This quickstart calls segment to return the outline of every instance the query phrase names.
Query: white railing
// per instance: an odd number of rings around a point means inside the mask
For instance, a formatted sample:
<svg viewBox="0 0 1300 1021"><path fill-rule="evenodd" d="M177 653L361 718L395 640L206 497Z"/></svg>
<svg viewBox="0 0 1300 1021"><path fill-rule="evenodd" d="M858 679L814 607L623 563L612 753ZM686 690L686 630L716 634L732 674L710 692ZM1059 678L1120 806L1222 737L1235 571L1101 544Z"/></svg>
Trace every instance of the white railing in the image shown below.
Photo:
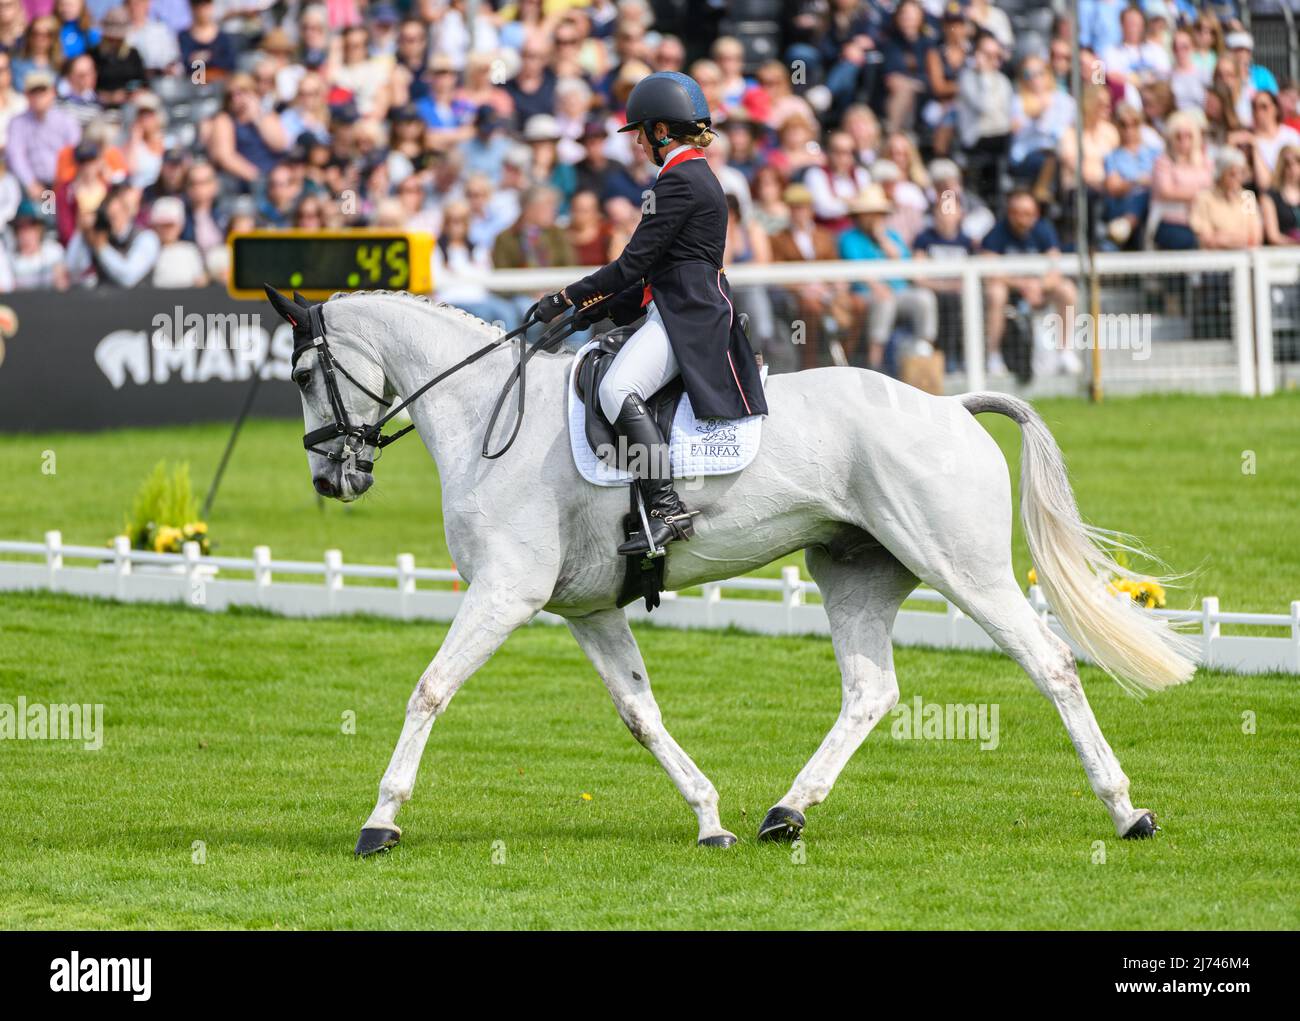
<svg viewBox="0 0 1300 1021"><path fill-rule="evenodd" d="M1254 331L1258 371L1258 394L1263 395L1273 394L1277 388L1276 348L1278 327L1284 324L1288 331L1300 336L1300 247L1284 248L1262 248L1252 253L1254 317Z"/></svg>
<svg viewBox="0 0 1300 1021"><path fill-rule="evenodd" d="M1102 315L1114 314L1106 301L1122 281L1136 279L1154 287L1158 280L1190 279L1183 297L1204 296L1204 280L1226 278L1213 303L1213 337L1162 337L1153 340L1149 354L1137 359L1131 350L1102 350L1102 385L1116 392L1145 392L1151 390L1227 391L1249 396L1274 392L1274 312L1284 291L1290 308L1300 300L1300 268L1300 247L1221 251L1101 253L1094 257L1102 288ZM860 282L900 279L912 282L960 280L964 371L949 373L944 385L949 393L981 389L990 386L1021 390L1013 381L985 378L986 325L984 282L988 277L1040 277L1052 270L1078 282L1079 262L1076 254L1055 256L994 256L946 261L851 261L742 264L727 269L733 287L757 286L772 287L831 281ZM558 289L591 269L553 267L544 269L496 270L483 279L486 287L499 293L529 293ZM1082 382L1072 378L1040 380L1029 389L1030 396L1081 391ZM1079 286L1076 311L1084 313L1091 307L1086 287ZM1177 330L1179 321L1159 311L1144 314ZM1189 308L1183 318L1190 320L1201 310Z"/></svg>
<svg viewBox="0 0 1300 1021"><path fill-rule="evenodd" d="M201 555L197 543L187 543L182 554L162 554L132 550L123 536L111 547L64 545L59 531L49 531L44 543L0 541L0 556L37 558L35 562L0 558L0 591L43 590L135 602L180 602L215 612L236 605L261 607L287 616L312 617L361 613L403 619L450 620L459 608L464 581L454 569L416 568L412 554L398 554L394 566L347 564L338 550L327 550L321 561L276 561L267 546L256 547L251 558ZM798 567L788 566L779 578L744 577L704 584L698 597L664 592L661 605L650 617L639 600L628 608L629 616L680 629L732 627L761 634L827 634L830 629L822 606L808 598L820 595L815 583L801 579ZM1203 598L1200 611L1150 610L1153 614L1188 626L1197 625L1201 664L1238 673L1282 672L1300 675L1300 599L1291 603L1289 614L1220 612L1217 598ZM897 616L892 634L896 643L947 649L993 650L996 646L978 625L934 590L919 588L908 601L935 604L943 611L904 609ZM1069 642L1037 586L1030 588L1029 603L1045 622ZM1223 635L1223 625L1260 627L1287 631L1283 636ZM321 582L305 583L280 580L283 575L316 577ZM348 579L393 582L389 585L346 585ZM68 567L69 558L96 561L92 567ZM221 571L248 573L251 579L219 577ZM545 612L537 618L546 623L561 623L561 618ZM747 594L751 598L726 598L728 592ZM443 587L419 589L419 582Z"/></svg>

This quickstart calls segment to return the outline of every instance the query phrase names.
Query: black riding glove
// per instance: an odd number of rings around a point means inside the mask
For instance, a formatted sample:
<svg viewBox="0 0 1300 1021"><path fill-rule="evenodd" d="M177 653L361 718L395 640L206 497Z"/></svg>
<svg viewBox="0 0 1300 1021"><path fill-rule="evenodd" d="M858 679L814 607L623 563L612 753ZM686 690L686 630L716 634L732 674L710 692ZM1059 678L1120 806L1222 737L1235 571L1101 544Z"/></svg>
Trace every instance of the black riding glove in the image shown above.
<svg viewBox="0 0 1300 1021"><path fill-rule="evenodd" d="M549 323L562 314L569 304L562 292L555 292L542 298L537 306L537 318L544 323Z"/></svg>

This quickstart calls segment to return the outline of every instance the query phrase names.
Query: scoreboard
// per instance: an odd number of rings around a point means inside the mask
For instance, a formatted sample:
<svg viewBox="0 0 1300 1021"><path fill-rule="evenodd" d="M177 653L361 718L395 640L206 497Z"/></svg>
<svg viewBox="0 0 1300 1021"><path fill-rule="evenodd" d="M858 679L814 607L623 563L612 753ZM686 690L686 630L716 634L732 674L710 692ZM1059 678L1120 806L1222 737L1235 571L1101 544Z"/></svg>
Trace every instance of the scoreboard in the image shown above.
<svg viewBox="0 0 1300 1021"><path fill-rule="evenodd" d="M432 291L431 259L433 239L429 234L371 229L331 231L263 230L234 235L229 239L230 268L227 288L233 298L265 300L264 283L283 291L296 290L311 300L321 300L338 291L375 289L407 291L422 294Z"/></svg>

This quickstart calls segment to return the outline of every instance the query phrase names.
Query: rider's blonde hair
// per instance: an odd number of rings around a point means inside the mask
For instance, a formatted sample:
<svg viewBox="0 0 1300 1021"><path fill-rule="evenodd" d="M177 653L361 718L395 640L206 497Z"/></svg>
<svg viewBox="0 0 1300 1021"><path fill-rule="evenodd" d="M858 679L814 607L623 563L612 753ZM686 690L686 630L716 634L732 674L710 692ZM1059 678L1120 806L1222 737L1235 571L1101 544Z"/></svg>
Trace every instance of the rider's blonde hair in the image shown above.
<svg viewBox="0 0 1300 1021"><path fill-rule="evenodd" d="M710 145L716 136L711 128L702 122L698 122L695 126L698 130L694 133L675 135L676 139L688 145L702 149Z"/></svg>

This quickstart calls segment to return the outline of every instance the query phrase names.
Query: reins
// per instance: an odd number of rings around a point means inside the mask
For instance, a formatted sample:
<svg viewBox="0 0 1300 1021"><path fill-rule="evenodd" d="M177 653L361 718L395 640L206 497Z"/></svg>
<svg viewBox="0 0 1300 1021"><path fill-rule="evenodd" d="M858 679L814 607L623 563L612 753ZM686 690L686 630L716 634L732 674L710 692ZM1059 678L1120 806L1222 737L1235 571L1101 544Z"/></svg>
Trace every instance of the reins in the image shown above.
<svg viewBox="0 0 1300 1021"><path fill-rule="evenodd" d="M521 429L526 407L526 365L540 350L553 350L556 344L578 330L575 314L547 328L533 345L527 345L526 333L536 320L537 307L536 303L527 311L522 325L484 345L425 383L396 405L378 396L358 381L332 356L328 345L321 304L308 308L311 343L295 351L294 362L304 350L314 349L319 352L326 390L335 422L304 435L304 448L337 462L352 461L361 471L373 471L374 460L357 458L347 438L359 439L361 448L369 445L379 452L414 429L413 423L388 436L382 434L383 427L437 384L511 340L518 339L520 354L496 401L487 425L481 450L481 457L496 460L511 448ZM343 403L336 376L336 370L363 394L388 410L376 423L352 425ZM497 452L490 452L490 440L503 407L517 379L518 385L516 420L509 437ZM342 452L319 449L318 443L345 436Z"/></svg>

